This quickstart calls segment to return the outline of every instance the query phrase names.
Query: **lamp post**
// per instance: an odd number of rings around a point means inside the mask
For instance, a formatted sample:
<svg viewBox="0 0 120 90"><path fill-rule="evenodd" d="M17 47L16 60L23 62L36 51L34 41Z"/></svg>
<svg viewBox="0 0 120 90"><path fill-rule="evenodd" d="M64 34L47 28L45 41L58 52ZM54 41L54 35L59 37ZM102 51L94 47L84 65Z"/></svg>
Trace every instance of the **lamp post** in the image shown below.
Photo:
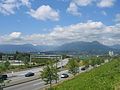
<svg viewBox="0 0 120 90"><path fill-rule="evenodd" d="M62 56L60 56L61 66L61 71L63 68Z"/></svg>

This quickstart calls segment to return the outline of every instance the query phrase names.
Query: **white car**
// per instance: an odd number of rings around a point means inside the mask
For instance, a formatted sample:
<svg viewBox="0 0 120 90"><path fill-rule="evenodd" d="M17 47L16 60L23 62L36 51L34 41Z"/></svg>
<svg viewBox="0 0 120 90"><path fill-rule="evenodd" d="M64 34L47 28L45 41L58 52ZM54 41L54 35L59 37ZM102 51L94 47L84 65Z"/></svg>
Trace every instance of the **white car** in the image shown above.
<svg viewBox="0 0 120 90"><path fill-rule="evenodd" d="M70 76L67 74L63 73L61 76L61 78L68 78Z"/></svg>

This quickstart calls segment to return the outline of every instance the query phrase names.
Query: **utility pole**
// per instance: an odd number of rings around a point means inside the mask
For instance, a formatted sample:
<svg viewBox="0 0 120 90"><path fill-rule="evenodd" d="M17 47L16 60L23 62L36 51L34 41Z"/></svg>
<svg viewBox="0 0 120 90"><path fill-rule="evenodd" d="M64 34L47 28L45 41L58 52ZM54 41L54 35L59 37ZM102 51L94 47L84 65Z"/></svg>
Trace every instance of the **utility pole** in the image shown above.
<svg viewBox="0 0 120 90"><path fill-rule="evenodd" d="M30 53L30 55L30 66L31 64L31 60L32 58Z"/></svg>
<svg viewBox="0 0 120 90"><path fill-rule="evenodd" d="M57 78L58 80L57 75L57 71L55 72L56 76L56 84L57 82ZM56 71L57 69L57 57L55 58L56 60Z"/></svg>
<svg viewBox="0 0 120 90"><path fill-rule="evenodd" d="M60 56L61 66L61 71L63 68L62 56Z"/></svg>

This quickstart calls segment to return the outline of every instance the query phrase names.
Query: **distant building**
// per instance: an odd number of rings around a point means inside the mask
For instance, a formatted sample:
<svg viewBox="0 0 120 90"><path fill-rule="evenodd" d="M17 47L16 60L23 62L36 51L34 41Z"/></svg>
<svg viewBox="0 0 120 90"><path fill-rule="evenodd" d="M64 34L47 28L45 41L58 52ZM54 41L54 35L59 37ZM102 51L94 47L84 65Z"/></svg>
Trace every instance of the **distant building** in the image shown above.
<svg viewBox="0 0 120 90"><path fill-rule="evenodd" d="M12 54L5 54L7 55L2 55L1 58L1 60L14 60L15 58L16 57Z"/></svg>
<svg viewBox="0 0 120 90"><path fill-rule="evenodd" d="M109 51L109 56L113 56L114 54L114 52L113 51Z"/></svg>
<svg viewBox="0 0 120 90"><path fill-rule="evenodd" d="M60 55L45 55L37 54L33 54L30 56L30 60L32 58L51 58L51 59L55 58L62 59L62 56Z"/></svg>

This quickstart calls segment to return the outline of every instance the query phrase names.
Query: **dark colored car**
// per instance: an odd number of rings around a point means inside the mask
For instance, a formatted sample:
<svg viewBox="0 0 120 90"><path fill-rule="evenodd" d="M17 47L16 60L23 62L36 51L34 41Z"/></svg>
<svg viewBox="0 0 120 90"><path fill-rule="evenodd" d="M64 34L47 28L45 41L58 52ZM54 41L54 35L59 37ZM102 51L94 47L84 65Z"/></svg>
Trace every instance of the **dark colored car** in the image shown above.
<svg viewBox="0 0 120 90"><path fill-rule="evenodd" d="M27 72L29 73L25 74L25 78L26 77L34 76L34 73L32 72Z"/></svg>
<svg viewBox="0 0 120 90"><path fill-rule="evenodd" d="M84 67L82 67L81 70L83 70L83 71L87 69Z"/></svg>
<svg viewBox="0 0 120 90"><path fill-rule="evenodd" d="M61 78L68 78L69 76L69 75L64 73L64 74L61 75Z"/></svg>
<svg viewBox="0 0 120 90"><path fill-rule="evenodd" d="M83 71L89 68L89 65L87 65L81 68L82 71L83 69Z"/></svg>
<svg viewBox="0 0 120 90"><path fill-rule="evenodd" d="M5 80L7 80L8 77L5 73L4 75L0 75L0 79Z"/></svg>

